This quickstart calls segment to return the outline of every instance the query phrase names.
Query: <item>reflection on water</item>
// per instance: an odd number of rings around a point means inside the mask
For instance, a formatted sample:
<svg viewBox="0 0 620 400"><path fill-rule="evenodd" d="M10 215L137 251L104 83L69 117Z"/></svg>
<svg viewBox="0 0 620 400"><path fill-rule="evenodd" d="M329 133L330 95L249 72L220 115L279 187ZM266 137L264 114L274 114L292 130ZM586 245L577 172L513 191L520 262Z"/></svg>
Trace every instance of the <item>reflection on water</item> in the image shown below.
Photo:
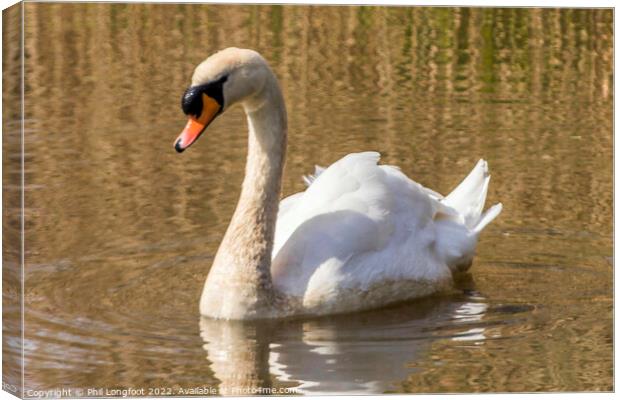
<svg viewBox="0 0 620 400"><path fill-rule="evenodd" d="M26 265L25 374L28 389L163 387L167 388L224 387L243 381L249 386L290 387L303 392L427 392L612 390L612 11L601 9L477 9L382 7L214 6L171 4L26 4L25 92ZM453 292L387 310L318 320L244 324L198 321L198 298L214 253L228 223L238 196L246 148L245 119L239 108L213 123L208 134L181 156L172 151L172 141L185 122L178 103L196 64L217 49L233 45L257 49L270 61L283 86L290 118L289 149L283 185L284 196L303 189L301 176L352 151L378 150L384 163L394 164L423 184L444 193L454 186L480 156L488 160L493 174L488 201L503 201L506 211L483 235L472 271L474 281L461 281ZM5 194L16 188L9 177L19 177L18 165L5 163L19 144L17 121L4 120ZM19 359L19 325L5 325L5 359ZM19 102L5 102L5 115L19 116ZM18 59L18 46L7 46L3 60ZM13 219L3 219L10 237L16 237ZM19 308L7 307L4 312L18 322ZM5 272L11 268L11 251L5 248ZM8 65L6 74L16 74L20 66ZM16 283L18 278L4 274L4 282ZM20 88L8 85L7 97ZM5 290L4 301L17 298Z"/></svg>
<svg viewBox="0 0 620 400"><path fill-rule="evenodd" d="M222 393L235 394L236 388L250 388L260 393L260 388L287 387L304 394L370 394L399 390L399 383L418 370L413 364L428 357L433 341L449 339L473 347L484 345L485 340L504 339L499 329L500 325L523 325L523 313L532 311L533 307L519 307L517 315L501 312L484 320L489 306L479 294L432 298L406 305L368 312L303 321L257 322L228 322L202 318L200 324L201 332L211 369Z"/></svg>

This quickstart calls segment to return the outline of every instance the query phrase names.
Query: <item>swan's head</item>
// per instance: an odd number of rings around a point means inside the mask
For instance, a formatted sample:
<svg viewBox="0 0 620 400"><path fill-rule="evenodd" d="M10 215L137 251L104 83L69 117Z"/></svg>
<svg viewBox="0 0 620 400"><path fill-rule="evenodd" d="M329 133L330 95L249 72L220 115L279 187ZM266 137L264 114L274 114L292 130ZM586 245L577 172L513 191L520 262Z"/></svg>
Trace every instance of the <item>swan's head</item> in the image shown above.
<svg viewBox="0 0 620 400"><path fill-rule="evenodd" d="M184 129L175 142L175 149L179 152L183 151L195 142L213 120L231 106L238 102L249 101L260 92L271 73L267 63L260 54L252 50L233 48L227 48L212 55L197 66L192 77L191 85L184 93L182 99L182 110L190 118Z"/></svg>

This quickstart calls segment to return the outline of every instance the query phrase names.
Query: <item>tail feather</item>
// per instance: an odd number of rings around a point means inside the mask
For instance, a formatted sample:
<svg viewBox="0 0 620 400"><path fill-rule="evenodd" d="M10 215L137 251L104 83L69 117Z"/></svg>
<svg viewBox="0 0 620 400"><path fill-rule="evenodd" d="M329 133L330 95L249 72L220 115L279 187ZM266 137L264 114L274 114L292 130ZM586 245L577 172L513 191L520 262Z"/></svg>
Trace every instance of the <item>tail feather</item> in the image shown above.
<svg viewBox="0 0 620 400"><path fill-rule="evenodd" d="M487 162L481 159L466 178L442 201L446 205L455 209L462 216L464 224L470 229L474 229L480 221L480 217L485 203L490 177Z"/></svg>
<svg viewBox="0 0 620 400"><path fill-rule="evenodd" d="M481 231L494 219L501 213L502 203L495 204L483 213L490 177L486 161L480 159L470 174L447 196L441 200L442 204L456 211L457 217L438 219L437 224L438 233L436 245L439 253L451 269L466 270L472 262L478 237Z"/></svg>
<svg viewBox="0 0 620 400"><path fill-rule="evenodd" d="M500 214L503 208L502 203L497 203L485 211L473 229L476 234L478 234L491 222Z"/></svg>

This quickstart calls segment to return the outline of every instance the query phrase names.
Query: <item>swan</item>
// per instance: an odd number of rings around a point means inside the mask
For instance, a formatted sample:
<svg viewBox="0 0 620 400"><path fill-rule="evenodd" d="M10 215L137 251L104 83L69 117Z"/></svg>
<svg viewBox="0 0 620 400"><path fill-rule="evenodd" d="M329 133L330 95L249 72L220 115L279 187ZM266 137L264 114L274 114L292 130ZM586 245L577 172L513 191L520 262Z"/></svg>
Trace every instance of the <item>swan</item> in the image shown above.
<svg viewBox="0 0 620 400"><path fill-rule="evenodd" d="M212 121L236 103L240 103L246 113L249 132L245 174L238 203L209 271L200 300L200 315L216 319L243 320L326 315L376 308L429 295L452 286L452 273L469 269L479 234L501 211L502 205L498 203L482 213L490 177L486 161L481 160L457 188L445 197L411 180L396 167L378 164L380 156L378 152L361 152L347 155L326 168L317 167L314 174L305 177L308 189L279 201L287 138L287 113L278 81L265 59L257 51L228 47L210 56L195 68L190 85L182 97L182 110L190 118L174 144L176 151L183 152L198 139Z"/></svg>

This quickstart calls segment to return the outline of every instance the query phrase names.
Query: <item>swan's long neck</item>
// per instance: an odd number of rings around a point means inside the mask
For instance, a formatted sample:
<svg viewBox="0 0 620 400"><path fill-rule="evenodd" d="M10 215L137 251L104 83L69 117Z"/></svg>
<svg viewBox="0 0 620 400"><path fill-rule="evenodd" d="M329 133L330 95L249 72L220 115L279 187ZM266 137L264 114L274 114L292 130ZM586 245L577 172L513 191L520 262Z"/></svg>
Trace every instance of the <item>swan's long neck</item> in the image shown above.
<svg viewBox="0 0 620 400"><path fill-rule="evenodd" d="M245 105L249 128L248 151L244 180L239 202L226 235L224 244L234 245L234 251L239 257L240 268L246 268L256 272L264 280L271 280L270 273L272 246L278 209L286 145L286 114L279 88L270 86L266 90L265 97L257 109L252 109L253 104Z"/></svg>
<svg viewBox="0 0 620 400"><path fill-rule="evenodd" d="M201 314L213 317L239 319L255 314L263 314L273 306L275 296L271 279L271 257L279 200L286 145L287 131L286 110L280 90L275 77L269 80L260 93L243 103L247 116L249 128L248 153L244 179L238 204L210 271L201 300Z"/></svg>

